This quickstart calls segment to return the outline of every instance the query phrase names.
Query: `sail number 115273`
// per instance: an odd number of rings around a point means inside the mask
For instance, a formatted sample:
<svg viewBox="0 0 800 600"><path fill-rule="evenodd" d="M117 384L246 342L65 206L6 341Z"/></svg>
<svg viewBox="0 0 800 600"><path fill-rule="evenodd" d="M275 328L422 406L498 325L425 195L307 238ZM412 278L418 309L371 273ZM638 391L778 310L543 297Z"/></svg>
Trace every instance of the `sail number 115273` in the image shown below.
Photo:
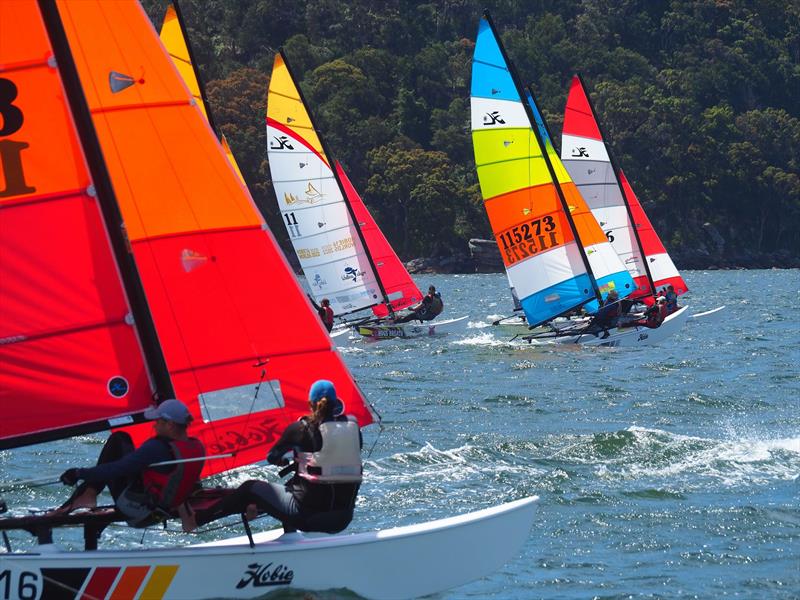
<svg viewBox="0 0 800 600"><path fill-rule="evenodd" d="M498 244L504 255L504 261L507 266L558 245L559 239L557 223L551 215L547 215L514 226L496 234Z"/></svg>

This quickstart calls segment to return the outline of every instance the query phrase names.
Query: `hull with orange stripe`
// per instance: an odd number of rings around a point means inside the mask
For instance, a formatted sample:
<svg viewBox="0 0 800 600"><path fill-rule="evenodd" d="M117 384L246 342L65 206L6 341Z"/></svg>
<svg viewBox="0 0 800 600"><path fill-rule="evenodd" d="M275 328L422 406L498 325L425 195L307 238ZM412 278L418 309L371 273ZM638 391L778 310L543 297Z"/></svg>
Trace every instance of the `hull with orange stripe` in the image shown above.
<svg viewBox="0 0 800 600"><path fill-rule="evenodd" d="M0 554L0 591L8 590L3 599L28 600L141 600L221 598L258 598L276 590L296 589L313 591L345 588L365 598L393 599L425 596L469 582L493 572L517 554L530 533L537 497L529 497L472 513L421 524L358 534L307 537L300 533L282 534L277 530L254 535L252 548L247 537L179 548L127 551L56 552L52 546L42 547L40 553Z"/></svg>

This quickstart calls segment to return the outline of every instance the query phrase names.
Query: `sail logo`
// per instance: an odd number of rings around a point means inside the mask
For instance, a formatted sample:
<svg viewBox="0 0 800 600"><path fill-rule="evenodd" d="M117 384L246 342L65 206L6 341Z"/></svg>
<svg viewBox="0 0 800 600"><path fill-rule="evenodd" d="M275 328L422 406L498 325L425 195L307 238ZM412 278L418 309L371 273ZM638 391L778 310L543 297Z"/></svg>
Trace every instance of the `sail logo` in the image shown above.
<svg viewBox="0 0 800 600"><path fill-rule="evenodd" d="M359 276L363 277L365 275L365 271L352 267L346 266L341 277L343 281L352 279L353 282L357 282Z"/></svg>
<svg viewBox="0 0 800 600"><path fill-rule="evenodd" d="M293 571L288 567L282 564L273 565L273 563L267 563L265 566L258 563L252 563L247 565L247 569L242 577L236 586L236 589L241 589L251 584L254 587L262 587L278 585L288 585L292 582L294 575Z"/></svg>
<svg viewBox="0 0 800 600"><path fill-rule="evenodd" d="M497 124L505 124L505 122L497 110L491 112L484 115L483 122L484 125L489 125L489 126Z"/></svg>
<svg viewBox="0 0 800 600"><path fill-rule="evenodd" d="M294 148L289 142L289 138L284 135L279 136L274 136L272 141L270 145L270 150L284 150L282 149L294 150ZM277 143L277 145L273 144Z"/></svg>
<svg viewBox="0 0 800 600"><path fill-rule="evenodd" d="M324 288L323 287L327 285L327 281L318 273L314 275L314 279L312 283L312 287L317 287L320 291Z"/></svg>
<svg viewBox="0 0 800 600"><path fill-rule="evenodd" d="M122 398L126 396L129 390L129 384L126 378L119 376L111 377L107 384L107 389L110 395L115 398Z"/></svg>
<svg viewBox="0 0 800 600"><path fill-rule="evenodd" d="M321 194L318 198L310 198L306 197L302 199L295 195L286 191L284 194L284 202L290 206L297 203L308 204L312 205L320 199L322 196Z"/></svg>
<svg viewBox="0 0 800 600"><path fill-rule="evenodd" d="M577 147L572 149L572 155L570 155L574 158L584 158L582 157L588 158L589 156L588 152L585 147Z"/></svg>
<svg viewBox="0 0 800 600"><path fill-rule="evenodd" d="M320 192L313 186L311 182L308 182L307 188L305 191L306 198L309 203L313 203L322 199L325 195Z"/></svg>
<svg viewBox="0 0 800 600"><path fill-rule="evenodd" d="M494 95L498 94L502 91L494 88L491 89L491 94Z"/></svg>

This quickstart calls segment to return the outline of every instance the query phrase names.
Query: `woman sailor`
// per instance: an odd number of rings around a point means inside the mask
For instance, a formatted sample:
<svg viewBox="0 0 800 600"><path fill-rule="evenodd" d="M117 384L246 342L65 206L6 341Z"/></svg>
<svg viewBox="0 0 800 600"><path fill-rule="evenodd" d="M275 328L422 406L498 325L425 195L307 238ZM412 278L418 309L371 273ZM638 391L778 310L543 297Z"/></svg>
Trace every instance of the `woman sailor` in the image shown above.
<svg viewBox="0 0 800 600"><path fill-rule="evenodd" d="M281 521L286 532L299 530L335 533L344 530L352 519L355 502L362 478L361 446L362 442L359 426L355 418L344 414L344 404L337 396L333 382L318 379L309 390L310 414L289 425L269 452L267 458L271 464L288 467L282 470L281 475L294 470L292 478L284 485L256 480L247 481L233 492L208 508L192 513L185 507L180 511L185 531L191 531L196 527L227 515L243 513L250 519L258 513L267 513ZM294 461L290 466L287 454L293 455Z"/></svg>

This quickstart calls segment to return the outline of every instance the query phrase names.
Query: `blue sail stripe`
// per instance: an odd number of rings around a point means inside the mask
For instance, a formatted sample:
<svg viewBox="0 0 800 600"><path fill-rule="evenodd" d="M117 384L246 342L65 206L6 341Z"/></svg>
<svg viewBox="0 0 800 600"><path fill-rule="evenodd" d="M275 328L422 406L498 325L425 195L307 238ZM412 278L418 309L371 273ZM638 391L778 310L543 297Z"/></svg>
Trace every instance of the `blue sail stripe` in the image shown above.
<svg viewBox="0 0 800 600"><path fill-rule="evenodd" d="M592 287L590 275L584 274L568 279L521 299L520 302L529 324L536 324L550 320L550 319L582 304L591 293Z"/></svg>

